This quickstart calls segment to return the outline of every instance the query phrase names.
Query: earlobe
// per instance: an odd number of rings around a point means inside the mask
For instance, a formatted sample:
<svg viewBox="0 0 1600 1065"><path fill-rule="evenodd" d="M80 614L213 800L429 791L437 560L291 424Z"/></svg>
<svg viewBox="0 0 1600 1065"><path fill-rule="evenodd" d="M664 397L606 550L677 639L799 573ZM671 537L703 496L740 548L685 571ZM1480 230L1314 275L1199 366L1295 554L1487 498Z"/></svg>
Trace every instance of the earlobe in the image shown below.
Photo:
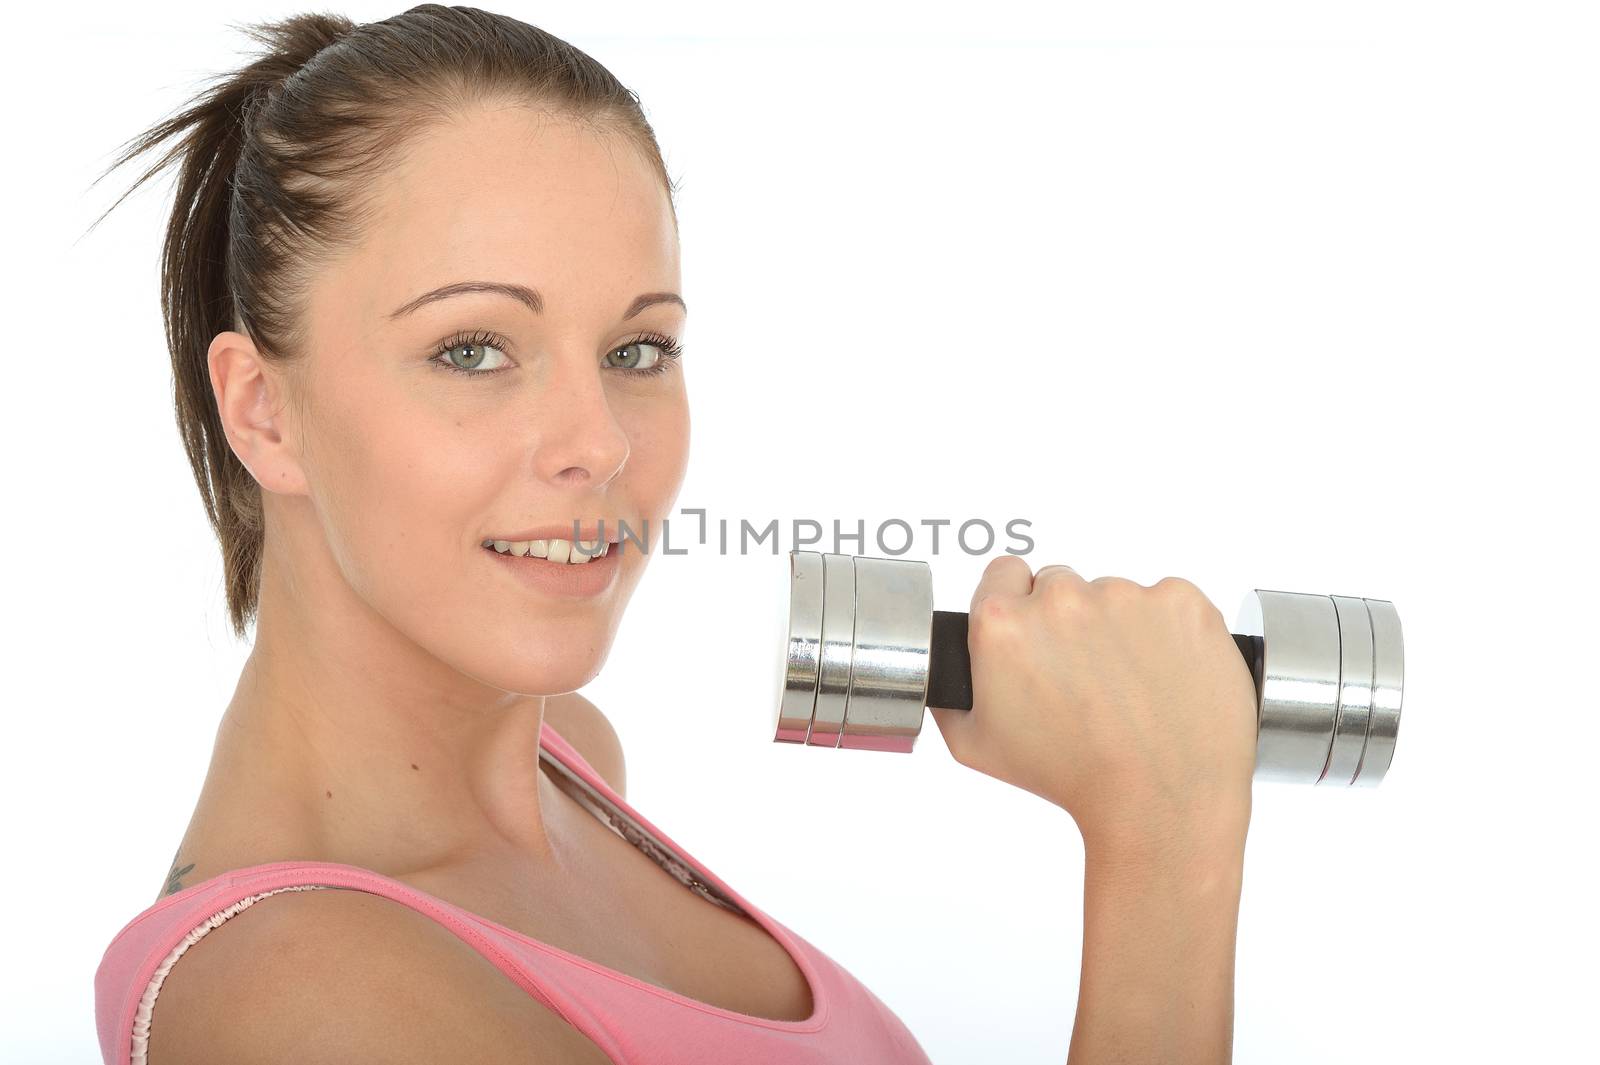
<svg viewBox="0 0 1600 1065"><path fill-rule="evenodd" d="M303 495L306 485L292 441L294 435L287 421L287 405L281 394L283 383L248 335L233 330L217 333L207 352L209 375L220 422L231 449L265 491Z"/></svg>

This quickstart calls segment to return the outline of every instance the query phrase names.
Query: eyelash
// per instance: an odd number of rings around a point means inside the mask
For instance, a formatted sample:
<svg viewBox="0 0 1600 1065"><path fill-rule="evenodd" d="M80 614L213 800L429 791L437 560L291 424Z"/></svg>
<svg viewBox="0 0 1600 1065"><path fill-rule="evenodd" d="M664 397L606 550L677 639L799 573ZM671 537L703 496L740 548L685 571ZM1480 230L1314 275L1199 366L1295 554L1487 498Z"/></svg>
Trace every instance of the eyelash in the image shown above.
<svg viewBox="0 0 1600 1065"><path fill-rule="evenodd" d="M510 368L505 366L492 370L465 370L442 358L455 347L466 345L473 346L489 346L505 352L510 344L497 334L481 330L455 334L441 344L430 361L453 373L471 376L492 376ZM667 372L683 354L683 349L676 339L648 331L611 351L615 351L637 344L647 344L659 347L663 353L654 366L642 369L622 367L611 367L626 375L645 376L656 376Z"/></svg>

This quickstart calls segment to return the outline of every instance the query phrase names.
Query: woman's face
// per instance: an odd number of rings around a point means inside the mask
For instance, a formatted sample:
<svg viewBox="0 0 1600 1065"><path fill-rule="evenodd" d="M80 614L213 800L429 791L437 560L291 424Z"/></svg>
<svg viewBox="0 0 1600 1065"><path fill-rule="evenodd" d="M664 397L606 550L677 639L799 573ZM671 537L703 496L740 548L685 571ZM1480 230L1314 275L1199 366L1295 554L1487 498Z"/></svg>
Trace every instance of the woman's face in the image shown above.
<svg viewBox="0 0 1600 1065"><path fill-rule="evenodd" d="M301 462L309 498L332 562L358 598L401 633L459 671L504 691L546 695L579 688L598 672L649 554L633 543L611 546L613 578L597 594L561 595L522 578L526 566L553 567L555 562L503 559L481 545L553 523L570 539L575 518L586 532L603 518L608 539L625 523L653 549L685 474L690 428L683 370L659 339L682 340L686 311L677 301L657 301L631 314L640 295L681 292L679 250L666 189L629 141L509 103L472 112L414 137L399 164L371 190L378 210L362 243L319 276L309 300L311 349L299 376ZM463 282L488 282L532 289L542 310L504 293L479 290L416 302L434 289Z"/></svg>

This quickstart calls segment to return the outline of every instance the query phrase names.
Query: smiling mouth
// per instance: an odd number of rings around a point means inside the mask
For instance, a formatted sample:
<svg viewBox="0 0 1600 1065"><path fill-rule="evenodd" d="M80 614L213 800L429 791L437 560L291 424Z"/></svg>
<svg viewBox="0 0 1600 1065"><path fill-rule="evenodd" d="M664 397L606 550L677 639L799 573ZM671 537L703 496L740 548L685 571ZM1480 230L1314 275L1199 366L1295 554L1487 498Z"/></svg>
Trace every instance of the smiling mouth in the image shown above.
<svg viewBox="0 0 1600 1065"><path fill-rule="evenodd" d="M489 540L480 544L483 548L504 556L532 560L539 560L558 565L583 565L609 556L611 545L610 541L594 540L576 542L563 539L519 541Z"/></svg>

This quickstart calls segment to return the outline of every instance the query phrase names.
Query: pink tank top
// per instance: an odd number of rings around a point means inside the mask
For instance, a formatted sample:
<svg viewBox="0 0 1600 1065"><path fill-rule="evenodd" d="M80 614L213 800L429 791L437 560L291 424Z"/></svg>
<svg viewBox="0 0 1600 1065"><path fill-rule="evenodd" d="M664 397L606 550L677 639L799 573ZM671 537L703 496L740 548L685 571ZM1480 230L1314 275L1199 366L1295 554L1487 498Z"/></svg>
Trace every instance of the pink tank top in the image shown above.
<svg viewBox="0 0 1600 1065"><path fill-rule="evenodd" d="M703 1003L561 950L371 870L336 862L282 861L225 872L165 897L134 917L111 941L95 974L96 1020L104 1065L144 1065L155 1004L162 980L186 949L209 931L265 897L283 891L349 888L382 895L434 919L491 961L505 975L584 1034L619 1065L796 1065L845 1061L900 1065L932 1065L901 1020L876 995L823 952L750 903L676 844L610 788L580 754L546 724L542 728L541 757L565 790L690 888L716 903L747 914L784 946L808 982L814 1007L811 1017L797 1021L762 1018Z"/></svg>

